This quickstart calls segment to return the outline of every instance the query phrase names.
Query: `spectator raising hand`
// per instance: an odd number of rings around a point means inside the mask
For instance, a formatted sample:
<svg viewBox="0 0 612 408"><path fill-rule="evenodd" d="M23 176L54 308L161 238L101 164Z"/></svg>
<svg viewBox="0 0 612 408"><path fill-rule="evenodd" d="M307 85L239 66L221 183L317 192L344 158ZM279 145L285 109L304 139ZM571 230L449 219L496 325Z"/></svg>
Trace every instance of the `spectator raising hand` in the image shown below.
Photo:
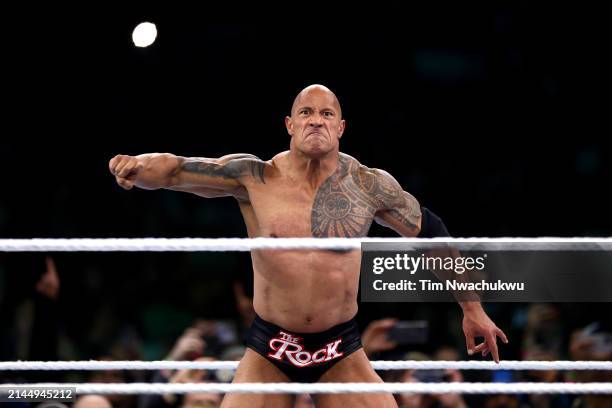
<svg viewBox="0 0 612 408"><path fill-rule="evenodd" d="M182 335L177 340L166 358L168 360L193 360L202 356L206 347L206 343L203 339L203 334L204 334L200 328L196 326L193 326L186 329Z"/></svg>
<svg viewBox="0 0 612 408"><path fill-rule="evenodd" d="M397 319L391 318L387 318L373 321L367 326L362 335L362 342L363 348L367 356L370 357L375 354L384 351L390 350L396 347L397 343L388 339L387 332L393 327L397 321Z"/></svg>

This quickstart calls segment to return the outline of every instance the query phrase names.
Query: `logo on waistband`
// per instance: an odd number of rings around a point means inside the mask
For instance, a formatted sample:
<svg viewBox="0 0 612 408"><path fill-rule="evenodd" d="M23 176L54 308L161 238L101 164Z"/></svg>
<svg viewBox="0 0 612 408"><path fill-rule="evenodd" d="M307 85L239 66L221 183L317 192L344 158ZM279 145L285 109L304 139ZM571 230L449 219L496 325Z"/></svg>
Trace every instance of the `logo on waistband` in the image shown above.
<svg viewBox="0 0 612 408"><path fill-rule="evenodd" d="M305 367L310 365L323 363L340 357L344 354L337 350L339 345L342 341L341 338L327 344L322 348L314 352L306 351L301 344L302 338L294 336L286 332L280 331L277 337L272 338L269 342L269 346L274 352L268 353L269 357L279 360L283 360L285 356L289 362L298 367Z"/></svg>

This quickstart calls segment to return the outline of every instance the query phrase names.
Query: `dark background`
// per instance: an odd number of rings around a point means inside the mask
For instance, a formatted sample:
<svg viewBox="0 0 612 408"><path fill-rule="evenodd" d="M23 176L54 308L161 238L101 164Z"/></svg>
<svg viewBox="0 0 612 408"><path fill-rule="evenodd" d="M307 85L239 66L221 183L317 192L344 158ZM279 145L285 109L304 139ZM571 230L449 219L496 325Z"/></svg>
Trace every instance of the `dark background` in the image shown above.
<svg viewBox="0 0 612 408"><path fill-rule="evenodd" d="M273 6L226 4L221 10L188 6L80 9L32 9L6 15L9 40L5 52L5 105L1 145L0 237L244 237L246 233L236 204L229 198L206 200L188 194L163 191L121 190L108 172L108 162L114 155L165 151L188 156L214 157L244 151L266 159L289 147L283 121L297 92L311 83L323 83L338 94L348 126L340 148L368 166L386 169L423 204L441 216L454 236L612 236L610 185L609 76L609 26L601 9L572 5L518 3L490 6L450 6L439 3L416 7L390 1L378 9L372 3L350 10L319 3ZM249 281L249 254L188 254L56 254L68 330L87 345L88 316L102 316L115 328L128 322L150 341L164 336L159 325L146 323L150 312L160 306L166 314L168 339L193 316L231 317L235 314L229 276ZM32 254L1 255L0 303L5 317L10 316L28 291L30 279L43 265ZM141 20L157 23L158 39L150 48L138 49L131 43L131 31ZM392 232L374 225L371 236L394 236Z"/></svg>

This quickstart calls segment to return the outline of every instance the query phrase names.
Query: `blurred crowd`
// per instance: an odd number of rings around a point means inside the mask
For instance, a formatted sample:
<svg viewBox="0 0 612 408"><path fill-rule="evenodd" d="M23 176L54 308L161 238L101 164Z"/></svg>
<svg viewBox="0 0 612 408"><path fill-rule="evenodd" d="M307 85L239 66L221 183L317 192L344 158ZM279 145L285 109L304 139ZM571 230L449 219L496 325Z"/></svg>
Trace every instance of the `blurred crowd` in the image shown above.
<svg viewBox="0 0 612 408"><path fill-rule="evenodd" d="M116 332L116 338L96 353L85 355L78 353L66 327L66 314L60 306L62 295L62 280L54 259L47 255L44 264L24 292L23 300L13 309L3 311L2 360L144 360L147 342L155 342L128 325ZM491 315L510 336L510 345L501 347L501 359L532 360L612 360L612 326L606 316L607 304L579 304L511 303L486 305ZM438 313L436 308L427 304L411 304L410 308L422 308L425 319L413 320L418 314L402 314L401 308L389 316L362 321L362 343L367 356L373 360L445 360L487 359L483 356L467 356L464 344L459 336L461 313L457 305L449 305L448 314ZM172 344L153 359L201 361L240 360L245 350L243 339L255 315L248 285L236 279L232 284L235 318L218 320L207 318L196 318L177 334ZM441 395L399 394L394 396L401 408L449 408L472 407L498 408L541 407L564 408L612 406L612 397L592 395L475 395L447 394ZM109 383L151 382L171 383L232 382L232 370L182 370L136 371L107 370L98 372L40 372L28 371L0 372L0 382L86 382ZM448 370L392 370L378 372L386 382L534 382L612 382L612 371L488 371L472 370ZM134 408L206 408L219 406L223 395L211 393L193 393L184 395L81 395L73 405L80 408L93 407ZM314 407L314 396L298 395L295 404L296 408ZM446 327L454 336L441 335L438 326ZM24 403L11 405L17 407L38 406ZM98 316L91 316L92 325ZM0 294L8 289L0 287ZM437 312L428 314L428 308ZM122 316L113 316L120 321Z"/></svg>

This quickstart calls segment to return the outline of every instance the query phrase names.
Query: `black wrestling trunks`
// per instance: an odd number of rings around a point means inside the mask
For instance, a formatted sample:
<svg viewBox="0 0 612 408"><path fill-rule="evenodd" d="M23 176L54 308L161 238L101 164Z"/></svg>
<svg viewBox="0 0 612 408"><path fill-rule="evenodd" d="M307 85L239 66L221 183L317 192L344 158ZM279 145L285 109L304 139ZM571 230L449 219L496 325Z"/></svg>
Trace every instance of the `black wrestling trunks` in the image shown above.
<svg viewBox="0 0 612 408"><path fill-rule="evenodd" d="M256 316L247 336L247 346L263 356L281 370L293 382L299 382L310 383L318 381L321 376L334 365L355 351L362 347L360 335L354 318L322 332L316 333L298 333L287 330Z"/></svg>

